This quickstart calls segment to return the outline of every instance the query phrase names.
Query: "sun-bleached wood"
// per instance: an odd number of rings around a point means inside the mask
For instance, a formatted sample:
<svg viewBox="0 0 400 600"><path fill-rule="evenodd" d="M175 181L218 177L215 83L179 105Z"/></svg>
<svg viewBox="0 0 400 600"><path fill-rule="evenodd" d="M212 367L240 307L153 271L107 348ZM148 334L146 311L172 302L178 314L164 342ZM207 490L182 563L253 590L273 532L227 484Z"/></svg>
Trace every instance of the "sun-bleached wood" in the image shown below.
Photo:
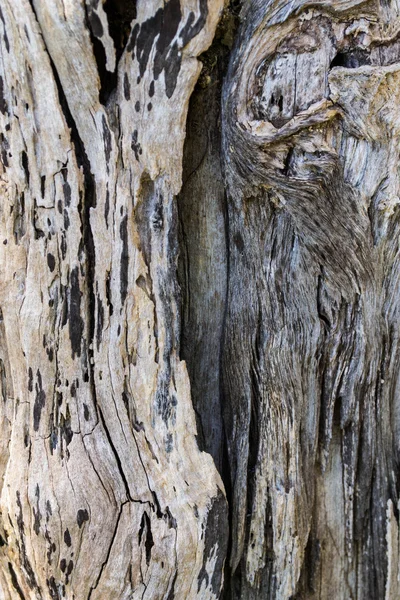
<svg viewBox="0 0 400 600"><path fill-rule="evenodd" d="M114 72L117 57L102 3L77 0L2 0L0 4L0 118L2 154L0 337L1 343L1 525L0 586L3 600L72 598L83 600L181 598L218 598L226 552L227 507L222 483L210 455L199 450L186 366L179 358L179 297L176 279L177 225L175 197L181 186L182 154L189 98L201 69L196 57L210 45L222 7L222 1L138 1L125 48L118 61L116 84L105 99L96 54L102 45L107 71Z"/></svg>
<svg viewBox="0 0 400 600"><path fill-rule="evenodd" d="M234 600L396 600L400 597L399 514L400 405L399 400L399 242L400 5L384 1L325 0L311 4L297 0L167 0L0 0L0 311L0 600L181 600L222 598Z"/></svg>

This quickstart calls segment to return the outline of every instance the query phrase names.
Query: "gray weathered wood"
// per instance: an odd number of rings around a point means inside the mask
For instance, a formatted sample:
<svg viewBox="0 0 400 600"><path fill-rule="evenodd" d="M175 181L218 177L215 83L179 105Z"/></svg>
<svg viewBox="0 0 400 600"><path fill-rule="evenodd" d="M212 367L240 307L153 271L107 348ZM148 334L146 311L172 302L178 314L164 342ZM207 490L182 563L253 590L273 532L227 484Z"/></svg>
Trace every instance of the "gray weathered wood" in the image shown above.
<svg viewBox="0 0 400 600"><path fill-rule="evenodd" d="M240 31L232 54L223 94L223 159L228 193L230 268L223 365L225 398L224 410L233 488L231 569L235 572L234 598L324 598L393 599L400 596L398 573L399 420L398 289L399 265L399 102L400 86L397 38L400 28L397 4L326 1L310 8L305 2L263 2L255 0L244 3Z"/></svg>
<svg viewBox="0 0 400 600"><path fill-rule="evenodd" d="M1 597L5 600L32 599L213 598L219 597L227 540L226 505L223 485L210 455L200 451L196 443L196 427L185 363L179 359L179 301L176 277L177 245L176 195L181 186L183 144L188 100L201 68L196 58L211 42L222 6L220 1L139 1L126 24L129 33L113 79L105 71L114 71L118 52L108 30L105 4L97 2L46 0L0 1L0 119L2 150L1 255L1 433Z"/></svg>
<svg viewBox="0 0 400 600"><path fill-rule="evenodd" d="M299 0L169 0L0 0L0 276L0 600L107 600L223 598L234 600L397 600L400 596L399 527L399 278L400 6L395 3L328 0L311 5Z"/></svg>

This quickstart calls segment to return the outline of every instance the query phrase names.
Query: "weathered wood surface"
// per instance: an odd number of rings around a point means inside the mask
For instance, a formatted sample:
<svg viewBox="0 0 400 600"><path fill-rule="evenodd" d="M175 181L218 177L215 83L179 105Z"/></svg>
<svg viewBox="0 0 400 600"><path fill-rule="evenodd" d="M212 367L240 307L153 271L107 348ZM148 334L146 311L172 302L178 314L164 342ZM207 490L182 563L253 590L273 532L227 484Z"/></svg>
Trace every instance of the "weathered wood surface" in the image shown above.
<svg viewBox="0 0 400 600"><path fill-rule="evenodd" d="M0 18L0 117L2 156L0 336L1 342L1 554L0 587L2 600L38 599L218 598L221 586L227 536L227 507L222 483L211 457L197 448L195 422L186 367L179 357L179 298L176 276L177 250L177 218L175 197L181 186L182 154L188 101L201 67L196 58L211 42L222 6L222 1L133 1L119 13L121 47L111 37L104 5L99 1L2 0Z"/></svg>
<svg viewBox="0 0 400 600"><path fill-rule="evenodd" d="M399 35L400 29L399 6L394 2L320 2L311 7L303 0L266 2L255 0L244 3L241 25L223 91L223 158L228 195L229 215L229 287L223 363L226 431L233 482L231 568L237 572L234 595L238 598L396 599L400 597L398 541L399 457L399 150L400 98Z"/></svg>
<svg viewBox="0 0 400 600"><path fill-rule="evenodd" d="M0 600L105 600L223 598L250 600L396 600L400 598L399 559L399 248L400 6L393 2L248 0L224 3L220 0L86 0L0 0L0 93L1 193L0 224L0 427Z"/></svg>

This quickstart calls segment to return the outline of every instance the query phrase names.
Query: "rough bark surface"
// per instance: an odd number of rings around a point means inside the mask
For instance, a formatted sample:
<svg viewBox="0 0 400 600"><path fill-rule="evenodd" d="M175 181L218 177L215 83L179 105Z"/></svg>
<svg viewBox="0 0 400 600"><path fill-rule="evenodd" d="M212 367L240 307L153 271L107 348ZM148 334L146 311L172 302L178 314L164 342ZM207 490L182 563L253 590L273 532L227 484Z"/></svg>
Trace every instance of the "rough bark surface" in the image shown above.
<svg viewBox="0 0 400 600"><path fill-rule="evenodd" d="M179 298L176 274L177 252L177 218L175 197L181 186L182 154L188 101L202 65L195 59L211 42L222 6L220 1L184 0L120 3L73 0L0 1L0 98L2 159L1 246L1 479L1 600L35 599L218 598L221 587L227 535L227 507L223 486L211 456L199 450L186 366L179 358Z"/></svg>
<svg viewBox="0 0 400 600"><path fill-rule="evenodd" d="M244 3L241 28L232 54L223 94L223 159L228 193L230 269L223 363L226 428L233 485L231 569L236 572L235 598L323 598L392 599L400 597L398 573L399 423L399 210L399 104L400 84L399 7L396 3L322 2L311 8L307 2L263 2L255 0Z"/></svg>
<svg viewBox="0 0 400 600"><path fill-rule="evenodd" d="M396 600L400 597L399 528L400 352L399 341L399 241L400 6L393 2L273 0L189 0L0 0L0 309L0 600L106 600L224 598L235 600Z"/></svg>

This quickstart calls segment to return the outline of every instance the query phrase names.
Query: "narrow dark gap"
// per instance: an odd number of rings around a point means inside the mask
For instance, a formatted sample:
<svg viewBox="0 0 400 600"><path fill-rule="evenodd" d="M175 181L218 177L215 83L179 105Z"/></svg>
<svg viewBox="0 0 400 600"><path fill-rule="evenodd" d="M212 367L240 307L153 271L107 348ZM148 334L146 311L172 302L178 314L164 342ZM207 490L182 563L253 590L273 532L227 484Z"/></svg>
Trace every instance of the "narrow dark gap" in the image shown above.
<svg viewBox="0 0 400 600"><path fill-rule="evenodd" d="M201 449L209 452L203 421L213 415L204 414L200 402L204 381L198 379L199 371L195 368L208 354L209 350L205 344L200 343L193 328L193 320L202 320L201 307L206 304L206 296L210 290L200 288L199 283L204 270L202 265L207 245L212 245L214 240L203 236L203 219L207 203L218 204L217 211L222 223L220 233L224 243L224 251L227 256L226 201L223 186L220 159L221 134L220 127L220 104L223 78L228 65L230 50L230 42L237 24L229 6L225 12L210 48L198 58L204 65L189 104L183 162L183 187L178 199L179 235L179 256L178 277L181 293L181 328L180 355L187 363L191 382L194 406L198 429L198 442ZM213 191L208 198L201 197L203 210L196 204L192 193L203 192L202 197L208 193L210 170L216 172L220 179L221 187L220 197ZM213 265L208 265L211 287L215 282L218 274L213 271ZM225 309L225 298L222 298L220 308L222 322ZM219 354L214 357L216 369L220 369ZM216 464L220 463L220 457L213 456ZM200 235L193 239L193 235L200 231ZM223 277L227 278L227 266ZM221 439L221 450L224 443Z"/></svg>
<svg viewBox="0 0 400 600"><path fill-rule="evenodd" d="M198 431L197 441L200 449L211 454L223 480L229 504L233 493L230 474L230 466L223 417L224 389L222 378L222 364L223 332L225 319L229 265L228 222L227 203L221 164L221 100L223 79L227 70L231 49L239 21L240 2L233 0L225 10L210 48L199 57L203 67L189 104L183 162L183 186L178 198L179 232L179 256L178 277L181 293L181 327L180 356L187 364ZM231 598L229 558L231 543L229 526L228 554L225 564L224 588L220 598Z"/></svg>

